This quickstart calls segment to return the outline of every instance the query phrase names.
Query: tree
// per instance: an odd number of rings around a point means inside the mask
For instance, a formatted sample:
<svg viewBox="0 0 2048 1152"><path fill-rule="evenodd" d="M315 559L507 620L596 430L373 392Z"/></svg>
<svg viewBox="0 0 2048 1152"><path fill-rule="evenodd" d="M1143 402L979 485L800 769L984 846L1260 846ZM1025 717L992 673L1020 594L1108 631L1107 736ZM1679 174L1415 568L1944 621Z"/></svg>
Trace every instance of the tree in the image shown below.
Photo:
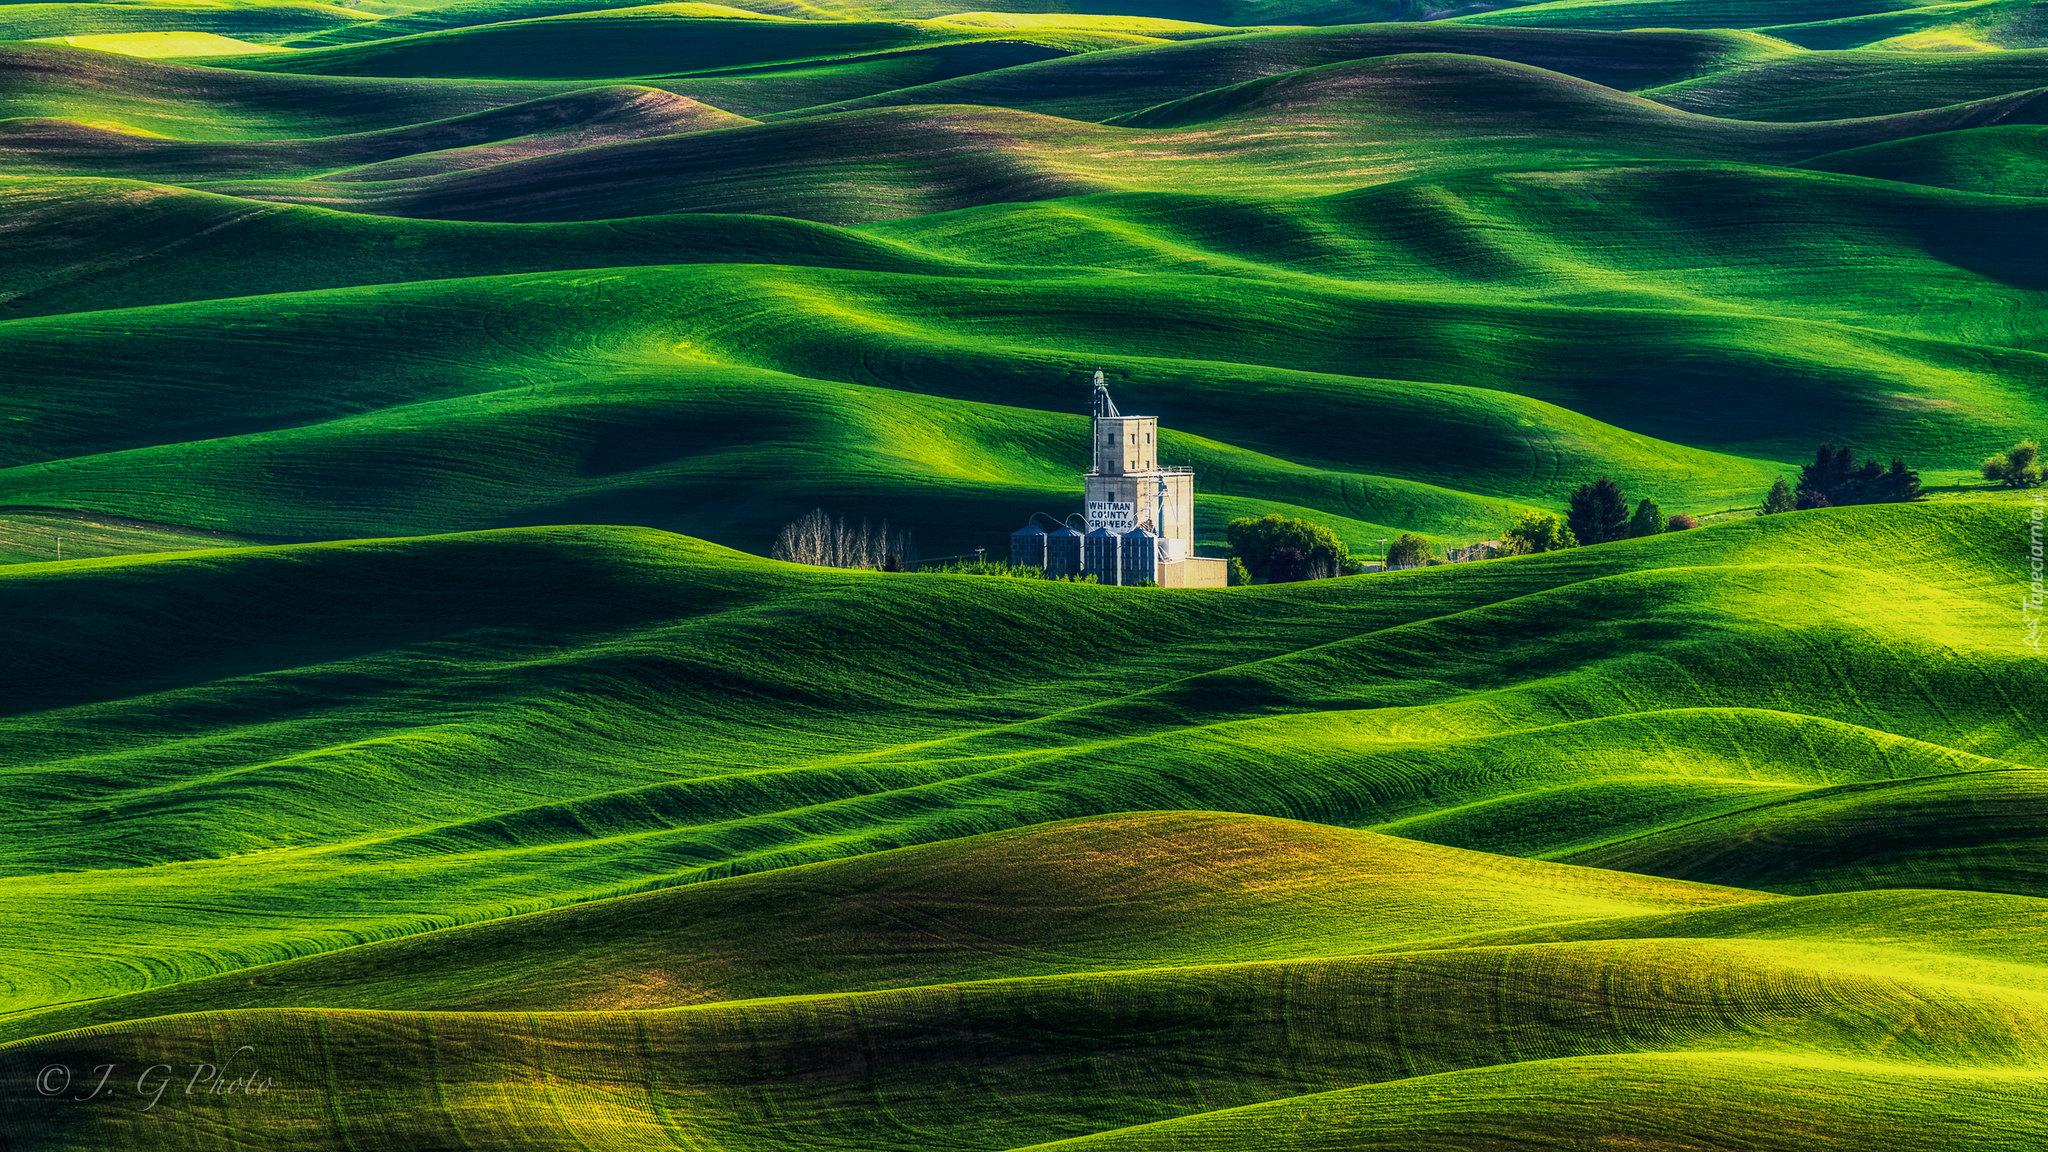
<svg viewBox="0 0 2048 1152"><path fill-rule="evenodd" d="M1250 584L1252 580L1250 573L1240 558L1233 556L1228 559L1227 580L1228 586L1242 586Z"/></svg>
<svg viewBox="0 0 2048 1152"><path fill-rule="evenodd" d="M1689 514L1672 514L1667 523L1665 531L1670 532L1675 532L1693 529L1698 527L1698 520Z"/></svg>
<svg viewBox="0 0 2048 1152"><path fill-rule="evenodd" d="M1567 525L1580 545L1594 545L1624 538L1630 515L1625 495L1614 481L1604 475L1592 482L1581 486L1571 494Z"/></svg>
<svg viewBox="0 0 2048 1152"><path fill-rule="evenodd" d="M1575 547L1577 543L1572 532L1553 513L1531 512L1524 514L1502 532L1501 541L1503 554L1519 555L1554 551Z"/></svg>
<svg viewBox="0 0 2048 1152"><path fill-rule="evenodd" d="M1433 545L1424 537L1411 533L1404 533L1389 547L1387 555L1387 568L1408 568L1424 566L1435 558Z"/></svg>
<svg viewBox="0 0 2048 1152"><path fill-rule="evenodd" d="M1769 515L1793 511L1796 506L1796 498L1783 476L1776 479L1764 500L1758 515Z"/></svg>
<svg viewBox="0 0 2048 1152"><path fill-rule="evenodd" d="M1285 582L1271 571L1277 552L1291 548L1296 554L1286 570L1289 580L1310 578L1314 575L1334 575L1341 571L1349 556L1348 549L1328 528L1303 520L1269 514L1259 518L1243 517L1231 520L1226 526L1225 533L1232 551L1254 578L1267 583Z"/></svg>
<svg viewBox="0 0 2048 1152"><path fill-rule="evenodd" d="M2015 445L2005 453L1989 457L1983 464L1983 475L1988 480L2001 483L2010 488L2032 487L2043 482L2043 475L2037 442L2028 439Z"/></svg>
<svg viewBox="0 0 2048 1152"><path fill-rule="evenodd" d="M1646 497L1638 505L1626 528L1626 533L1629 538L1635 538L1662 533L1665 529L1666 520L1655 500Z"/></svg>
<svg viewBox="0 0 2048 1152"><path fill-rule="evenodd" d="M1796 489L1795 509L1909 501L1920 498L1920 483L1917 473L1907 468L1902 460L1893 459L1889 472L1874 459L1858 464L1852 450L1823 443L1817 450L1814 462L1803 465Z"/></svg>
<svg viewBox="0 0 2048 1152"><path fill-rule="evenodd" d="M1882 502L1908 502L1920 499L1922 494L1921 484L1917 472L1907 468L1902 459L1894 458L1880 485L1883 496Z"/></svg>

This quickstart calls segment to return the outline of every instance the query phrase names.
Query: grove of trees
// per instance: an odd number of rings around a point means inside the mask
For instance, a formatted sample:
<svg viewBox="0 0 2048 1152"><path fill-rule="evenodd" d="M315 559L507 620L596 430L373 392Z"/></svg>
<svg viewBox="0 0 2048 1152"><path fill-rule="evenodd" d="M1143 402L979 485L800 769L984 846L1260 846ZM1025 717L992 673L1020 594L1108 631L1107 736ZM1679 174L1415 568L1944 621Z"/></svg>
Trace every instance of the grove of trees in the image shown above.
<svg viewBox="0 0 2048 1152"><path fill-rule="evenodd" d="M1522 515L1502 532L1502 551L1509 556L1547 552L1576 547L1578 542L1568 527L1554 514L1539 512L1529 512Z"/></svg>
<svg viewBox="0 0 2048 1152"><path fill-rule="evenodd" d="M1328 528L1301 519L1269 514L1262 517L1239 517L1228 522L1224 533L1234 556L1252 578L1265 583L1282 583L1338 576L1352 566L1347 546Z"/></svg>
<svg viewBox="0 0 2048 1152"><path fill-rule="evenodd" d="M1565 519L1543 512L1524 513L1502 532L1501 547L1506 555L1531 554L1692 529L1699 525L1694 517L1683 514L1665 514L1655 499L1644 497L1631 508L1627 497L1617 482L1604 475L1573 490Z"/></svg>
<svg viewBox="0 0 2048 1152"><path fill-rule="evenodd" d="M1982 467L1982 474L1985 478L2011 488L2033 487L2042 483L2044 478L2038 442L2026 439L2016 444L2005 452L1986 459Z"/></svg>
<svg viewBox="0 0 2048 1152"><path fill-rule="evenodd" d="M864 568L885 571L912 571L918 567L914 533L908 529L892 529L887 519L875 525L865 518L854 528L845 517L832 518L821 509L815 509L782 529L770 555L776 560L836 568Z"/></svg>
<svg viewBox="0 0 2048 1152"><path fill-rule="evenodd" d="M1852 449L1823 444L1817 449L1814 461L1803 466L1794 491L1796 509L1913 501L1921 496L1919 475L1906 467L1902 460L1893 458L1888 469L1874 459L1858 462Z"/></svg>

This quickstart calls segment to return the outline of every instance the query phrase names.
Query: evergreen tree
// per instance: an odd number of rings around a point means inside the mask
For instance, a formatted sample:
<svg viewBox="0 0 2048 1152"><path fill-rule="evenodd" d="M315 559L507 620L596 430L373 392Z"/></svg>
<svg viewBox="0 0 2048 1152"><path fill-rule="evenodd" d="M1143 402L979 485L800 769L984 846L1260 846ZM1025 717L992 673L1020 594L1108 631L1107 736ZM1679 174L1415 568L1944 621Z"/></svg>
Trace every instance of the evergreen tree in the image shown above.
<svg viewBox="0 0 2048 1152"><path fill-rule="evenodd" d="M1918 473L1907 468L1902 459L1894 458L1879 485L1883 502L1907 502L1921 499L1922 489Z"/></svg>
<svg viewBox="0 0 2048 1152"><path fill-rule="evenodd" d="M1660 533L1665 530L1665 518L1656 502L1652 499L1646 497L1638 505L1633 516L1627 526L1626 533L1629 538L1636 538Z"/></svg>
<svg viewBox="0 0 2048 1152"><path fill-rule="evenodd" d="M1792 511L1796 506L1796 499L1790 487L1782 476L1776 479L1764 500L1758 515L1769 515Z"/></svg>
<svg viewBox="0 0 2048 1152"><path fill-rule="evenodd" d="M1567 520L1568 529L1581 545L1592 545L1625 538L1630 512L1625 495L1617 484L1604 474L1593 482L1582 486L1572 493Z"/></svg>
<svg viewBox="0 0 2048 1152"><path fill-rule="evenodd" d="M1814 461L1803 466L1795 489L1797 497L1796 507L1805 508L1820 506L1831 506L1836 503L1835 494L1845 487L1854 467L1853 451L1846 448L1838 449L1831 444L1824 443L1817 449ZM1824 502L1817 505L1811 502L1816 493Z"/></svg>

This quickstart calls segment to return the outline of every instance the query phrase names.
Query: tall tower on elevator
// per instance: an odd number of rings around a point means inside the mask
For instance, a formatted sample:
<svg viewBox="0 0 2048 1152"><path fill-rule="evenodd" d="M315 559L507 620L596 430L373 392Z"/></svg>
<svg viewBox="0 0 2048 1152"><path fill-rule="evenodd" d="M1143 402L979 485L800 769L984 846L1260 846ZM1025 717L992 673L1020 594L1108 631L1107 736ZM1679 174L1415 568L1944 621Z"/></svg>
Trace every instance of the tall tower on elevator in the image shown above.
<svg viewBox="0 0 2048 1152"><path fill-rule="evenodd" d="M1158 417L1121 414L1110 396L1102 372L1096 371L1092 380L1091 468L1084 478L1084 518L1090 533L1103 530L1122 534L1144 527L1156 540L1155 562L1163 564L1185 560L1193 555L1193 472L1190 468L1161 466L1158 459Z"/></svg>

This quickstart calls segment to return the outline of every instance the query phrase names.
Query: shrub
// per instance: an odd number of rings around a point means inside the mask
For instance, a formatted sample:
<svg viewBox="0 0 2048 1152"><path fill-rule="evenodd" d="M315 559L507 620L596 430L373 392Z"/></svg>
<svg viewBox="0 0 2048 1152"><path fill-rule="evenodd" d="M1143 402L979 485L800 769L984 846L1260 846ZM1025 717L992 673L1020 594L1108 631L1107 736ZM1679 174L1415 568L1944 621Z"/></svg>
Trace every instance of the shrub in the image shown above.
<svg viewBox="0 0 2048 1152"><path fill-rule="evenodd" d="M1626 529L1628 538L1635 538L1658 534L1664 531L1666 526L1666 520L1655 500L1645 497L1637 507Z"/></svg>
<svg viewBox="0 0 2048 1152"><path fill-rule="evenodd" d="M1580 545L1594 545L1624 538L1630 515L1625 495L1614 481L1605 475L1580 487L1571 494L1567 525Z"/></svg>
<svg viewBox="0 0 2048 1152"><path fill-rule="evenodd" d="M982 559L929 564L922 567L922 571L948 574L1035 579L1044 577L1043 568L1031 565L1014 565L1000 560Z"/></svg>
<svg viewBox="0 0 2048 1152"><path fill-rule="evenodd" d="M1673 514L1668 520L1665 529L1668 533L1693 529L1698 527L1698 520L1689 514Z"/></svg>
<svg viewBox="0 0 2048 1152"><path fill-rule="evenodd" d="M1507 555L1519 555L1554 551L1574 547L1577 543L1572 532L1553 513L1531 512L1523 515L1501 533L1502 552Z"/></svg>
<svg viewBox="0 0 2048 1152"><path fill-rule="evenodd" d="M1227 574L1227 582L1229 586L1241 586L1248 585L1252 582L1250 572L1239 557L1233 556L1229 558Z"/></svg>
<svg viewBox="0 0 2048 1152"><path fill-rule="evenodd" d="M1426 539L1413 533L1404 533L1388 548L1386 564L1387 568L1408 568L1424 566L1435 558L1434 546Z"/></svg>
<svg viewBox="0 0 2048 1152"><path fill-rule="evenodd" d="M1336 575L1349 558L1348 550L1329 528L1299 519L1270 514L1259 518L1244 517L1231 520L1224 529L1233 555L1240 560L1251 576L1268 584ZM1273 568L1282 550L1292 552L1278 575Z"/></svg>
<svg viewBox="0 0 2048 1152"><path fill-rule="evenodd" d="M2015 445L2005 453L1989 457L1983 464L1983 475L1988 480L2001 483L2010 488L2032 487L2043 482L2043 470L2040 463L2038 443L2028 439Z"/></svg>
<svg viewBox="0 0 2048 1152"><path fill-rule="evenodd" d="M1793 511L1796 506L1796 499L1790 487L1781 475L1776 480L1764 499L1758 515L1769 515Z"/></svg>

